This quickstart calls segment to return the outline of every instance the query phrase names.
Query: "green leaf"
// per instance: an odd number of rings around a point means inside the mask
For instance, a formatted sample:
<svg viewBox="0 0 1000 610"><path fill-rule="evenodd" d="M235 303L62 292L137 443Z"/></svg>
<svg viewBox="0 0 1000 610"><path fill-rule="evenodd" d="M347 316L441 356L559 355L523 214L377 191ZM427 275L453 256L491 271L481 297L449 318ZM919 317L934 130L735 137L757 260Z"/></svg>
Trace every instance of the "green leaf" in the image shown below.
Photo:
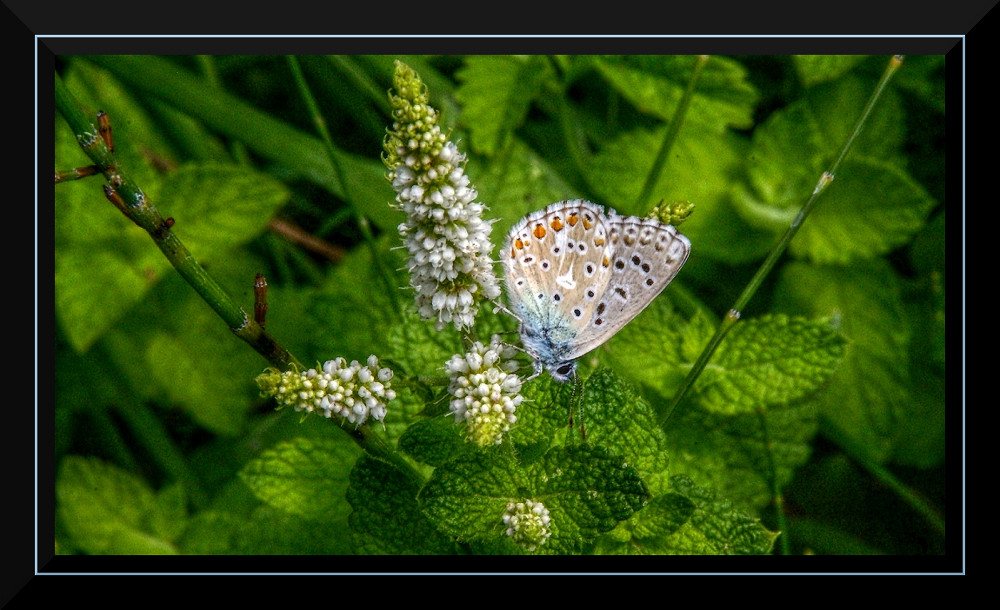
<svg viewBox="0 0 1000 610"><path fill-rule="evenodd" d="M910 55L905 58L903 69L898 72L893 80L893 84L899 89L910 93L921 102L940 114L944 114L946 104L944 83L945 75L945 55Z"/></svg>
<svg viewBox="0 0 1000 610"><path fill-rule="evenodd" d="M523 123L532 100L537 94L544 79L549 78L550 70L547 60L541 56L467 56L464 65L456 74L461 84L454 95L463 106L462 121L469 133L473 149L477 152L490 156L503 149L514 131Z"/></svg>
<svg viewBox="0 0 1000 610"><path fill-rule="evenodd" d="M715 554L734 555L769 554L779 533L767 530L758 519L735 508L731 502L707 488L697 486L686 476L675 476L670 479L677 492L690 500L695 505L690 520L673 534L659 541L661 548L669 549L669 554Z"/></svg>
<svg viewBox="0 0 1000 610"><path fill-rule="evenodd" d="M575 431L568 428L569 415L568 406L573 403L575 390L573 384L557 382L546 372L535 379L523 385L521 393L525 400L516 412L517 421L510 432L512 441L518 445L523 459L527 456L536 457L547 450L553 444L565 444L568 434L579 434Z"/></svg>
<svg viewBox="0 0 1000 610"><path fill-rule="evenodd" d="M770 233L750 226L733 210L728 192L742 170L748 147L743 139L731 133L716 134L692 124L680 132L673 146L669 159L653 190L654 201L635 203L666 133L666 127L651 131L633 130L603 144L601 150L592 157L588 166L588 181L601 199L598 203L612 207L622 214L644 215L660 200L689 202L695 205L694 213L683 223L682 232L689 237L698 256L706 256L732 262L741 262L762 258L772 244Z"/></svg>
<svg viewBox="0 0 1000 610"><path fill-rule="evenodd" d="M365 456L358 460L351 472L347 498L353 508L349 521L355 543L359 553L396 555L407 554L455 554L457 550L453 542L435 528L435 524L428 520L420 510L417 500L418 487L416 483L385 462Z"/></svg>
<svg viewBox="0 0 1000 610"><path fill-rule="evenodd" d="M659 425L653 407L628 384L624 382L608 369L600 369L585 380L583 395L579 398L582 423L586 426L587 442L602 446L614 454L624 456L627 464L638 471L652 494L656 495L666 490L669 459L665 447L665 434Z"/></svg>
<svg viewBox="0 0 1000 610"><path fill-rule="evenodd" d="M55 300L56 316L75 349L83 353L112 325L137 302L170 265L154 245L146 232L126 219L104 196L99 176L56 185L54 206L55 214ZM56 169L64 170L89 164L69 128L62 120L56 123ZM151 179L143 187L155 192L158 188L159 179ZM124 144L115 148L125 156L128 149Z"/></svg>
<svg viewBox="0 0 1000 610"><path fill-rule="evenodd" d="M55 303L56 317L74 349L81 353L86 351L138 302L169 265L152 244L145 233L136 227L141 236L130 230L120 233L119 249L110 249L109 244L82 244L55 250Z"/></svg>
<svg viewBox="0 0 1000 610"><path fill-rule="evenodd" d="M343 176L346 187L342 189L333 185L328 175L318 169L307 175L312 179L333 192L344 190L343 198L350 203L361 217L369 220L382 231L395 235L399 224L403 221L404 215L390 205L396 198L390 184L385 179L386 168L381 160L338 152L336 161L340 166L340 172L331 172L337 176Z"/></svg>
<svg viewBox="0 0 1000 610"><path fill-rule="evenodd" d="M57 519L72 538L72 545L89 554L177 554L175 542L186 517L183 497L176 488L167 488L159 493L154 492L140 478L95 458L68 456L61 461L56 480Z"/></svg>
<svg viewBox="0 0 1000 610"><path fill-rule="evenodd" d="M919 328L914 336L924 344L913 350L915 354L920 354L944 373L946 356L945 345L946 294L945 289L946 278L945 251L945 213L943 209L924 229L914 241L910 251L911 262L919 276L918 280L923 288L919 298L919 309L914 315Z"/></svg>
<svg viewBox="0 0 1000 610"><path fill-rule="evenodd" d="M824 170L825 155L829 144L825 141L817 120L808 104L802 100L770 115L764 124L755 129L747 159L747 176L750 190L740 184L735 187L733 198L736 209L746 221L756 227L769 229L775 232L786 229L815 186Z"/></svg>
<svg viewBox="0 0 1000 610"><path fill-rule="evenodd" d="M57 189L56 206L56 233L59 246L56 250L55 295L57 315L77 349L84 351L137 303L142 297L170 268L169 263L146 232L128 221L105 200L96 181L78 181L67 185L71 190ZM253 239L264 230L270 217L287 198L288 193L280 183L263 174L229 165L209 164L200 166L188 165L151 183L155 197L146 189L148 200L159 207L164 216L173 216L178 223L173 229L201 264L225 257L234 248ZM85 183L91 188L87 192L78 188Z"/></svg>
<svg viewBox="0 0 1000 610"><path fill-rule="evenodd" d="M384 333L388 348L393 355L393 360L399 363L404 370L414 374L435 374L444 376L444 365L453 354L466 352L461 335L450 326L440 332L436 329L433 321L423 320L413 311L412 302L406 302L407 311L393 325L391 329L387 329Z"/></svg>
<svg viewBox="0 0 1000 610"><path fill-rule="evenodd" d="M399 439L398 444L399 448L418 461L437 467L475 451L472 444L466 441L462 435L462 428L456 424L454 415L446 414L427 419L417 421L408 427Z"/></svg>
<svg viewBox="0 0 1000 610"><path fill-rule="evenodd" d="M264 506L249 515L240 515L219 511L203 511L191 520L181 541L181 547L186 555L351 555L354 551L346 518L326 521L311 521L268 506Z"/></svg>
<svg viewBox="0 0 1000 610"><path fill-rule="evenodd" d="M584 362L599 358L625 379L645 389L653 390L662 396L670 395L682 382L688 371L683 366L688 363L680 351L684 338L685 322L671 299L672 292L678 287L670 286L634 319L624 327L601 348L582 358Z"/></svg>
<svg viewBox="0 0 1000 610"><path fill-rule="evenodd" d="M940 274L940 282L943 286L946 270L945 258L946 254L945 243L946 236L945 225L945 210L943 209L932 218L915 238L909 253L911 263L919 273L928 275L935 274Z"/></svg>
<svg viewBox="0 0 1000 610"><path fill-rule="evenodd" d="M426 385L418 388L438 390L435 396L437 402L430 404L416 392L402 392L403 385L397 383L399 395L393 406L393 416L386 418L385 424L390 438L396 438L403 434L409 425L420 420L428 409L432 412L447 412L449 397L442 392L447 386L447 378L444 372L444 365L453 354L466 352L461 337L451 326L439 332L435 329L433 321L422 320L413 310L411 301L403 306L408 308L394 321L389 329L383 332L386 349L387 359L398 373L413 378L414 385L422 383L421 376L431 376Z"/></svg>
<svg viewBox="0 0 1000 610"><path fill-rule="evenodd" d="M240 166L214 163L196 165L185 165L167 175L155 204L159 207L164 216L172 216L177 223L173 229L198 260L207 261L222 256L228 251L253 239L265 230L271 217L288 198L289 194L285 186L271 177Z"/></svg>
<svg viewBox="0 0 1000 610"><path fill-rule="evenodd" d="M893 463L920 468L933 468L944 464L946 457L946 422L947 398L945 389L946 381L944 372L919 362L912 365L911 385L908 389L910 400L905 406L905 416L898 420L892 432L892 452L889 458Z"/></svg>
<svg viewBox="0 0 1000 610"><path fill-rule="evenodd" d="M922 225L935 201L895 162L904 135L903 114L897 98L890 96L878 107L855 142L851 155L841 165L834 180L790 246L791 253L822 263L846 264L858 259L882 255L909 241ZM822 173L832 161L832 155L846 139L852 126L851 121L834 120L844 116L858 116L864 105L866 87L858 79L841 79L834 83L817 87L805 98L773 114L754 134L748 165L749 186L738 184L732 190L734 204L742 217L751 225L777 233L784 232L814 189Z"/></svg>
<svg viewBox="0 0 1000 610"><path fill-rule="evenodd" d="M699 58L694 55L678 56L636 55L632 56L608 56L599 58L594 64L600 73L616 91L643 112L651 114L667 121L672 119ZM759 95L747 79L746 70L741 64L723 57L713 56L705 63L686 117L688 121L708 126L711 130L720 132L728 127L745 128L752 125L752 114Z"/></svg>
<svg viewBox="0 0 1000 610"><path fill-rule="evenodd" d="M794 255L823 264L847 264L860 259L883 255L908 242L923 225L928 213L935 203L926 192L903 171L892 165L873 159L858 158L845 160L837 177L822 196L822 200L803 225L789 249ZM769 226L776 232L785 228L798 211L798 207L776 207L774 203L756 197L742 187L737 187L733 197L741 213L748 221L758 226ZM788 204L802 205L807 197L801 196L799 201L794 201L796 193L808 193L804 182L798 182L785 192Z"/></svg>
<svg viewBox="0 0 1000 610"><path fill-rule="evenodd" d="M796 469L807 461L811 452L811 444L818 428L817 409L814 400L800 400L789 403L773 405L762 413L722 414L704 409L698 402L682 402L676 409L666 427L666 449L671 457L671 474L685 473L700 485L712 487L744 510L756 511L772 503L774 487L780 488L791 480Z"/></svg>
<svg viewBox="0 0 1000 610"><path fill-rule="evenodd" d="M827 382L845 351L844 341L828 322L811 322L800 318L777 315L744 321L732 330L696 383L700 390L695 399L681 403L667 424L667 450L673 458L671 473L684 472L701 484L713 487L747 510L756 510L771 503L774 484L779 488L790 480L796 469L809 458L811 441L818 427L816 406L810 397ZM698 357L713 331L705 316L695 316L689 325L681 349L686 361L692 362Z"/></svg>
<svg viewBox="0 0 1000 610"><path fill-rule="evenodd" d="M285 342L305 361L324 361L336 356L359 360L373 353L381 354L387 347L385 328L391 328L398 319L397 307L413 309L412 291L397 288L408 284L402 275L392 275L384 280L380 275L380 267L391 270L404 267L405 262L389 250L398 243L398 238L391 237L377 242L374 249L381 262L373 260L372 248L357 248L349 253L313 288L292 291L287 298L294 310L280 320L272 320L270 310L268 316L268 328L279 328L292 335ZM365 346L365 353L357 352L359 346ZM389 294L387 283L392 286L393 294ZM282 315L280 310L273 315Z"/></svg>
<svg viewBox="0 0 1000 610"><path fill-rule="evenodd" d="M879 555L884 554L857 536L853 536L850 532L827 523L813 519L794 519L790 522L789 536L799 544L803 545L813 553L827 555Z"/></svg>
<svg viewBox="0 0 1000 610"><path fill-rule="evenodd" d="M474 177L474 184L479 193L479 200L489 207L487 216L498 220L492 231L492 242L500 247L507 232L512 225L527 213L543 208L551 203L576 196L574 189L554 167L515 136L502 153L486 159L471 158L467 167L467 175Z"/></svg>
<svg viewBox="0 0 1000 610"><path fill-rule="evenodd" d="M909 393L911 401L907 408L907 417L898 421L891 460L896 463L927 468L943 464L945 457L945 414L946 410L945 389L945 252L944 211L925 227L909 250L914 271L913 285L905 289L907 317L913 326L912 341L909 351L911 371Z"/></svg>
<svg viewBox="0 0 1000 610"><path fill-rule="evenodd" d="M261 157L276 162L284 169L306 178L344 200L351 200L355 208L385 231L394 231L401 217L386 204L392 200L392 191L384 178L385 167L374 154L365 156L350 155L340 150L334 151L342 171L333 171L328 151L320 139L276 119L259 108L195 75L169 59L150 55L99 55L87 57L91 61L102 66L135 91L158 98L204 124L206 128L242 142ZM337 175L343 175L346 185L341 185ZM137 178L137 183L145 189L145 182Z"/></svg>
<svg viewBox="0 0 1000 610"><path fill-rule="evenodd" d="M144 362L152 380L158 382L162 390L161 398L184 406L194 419L208 429L226 435L239 434L246 413L250 407L247 401L255 396L244 379L229 377L220 377L218 368L207 367L206 362L210 357L208 350L215 348L224 353L228 346L216 344L211 338L204 338L199 342L192 342L190 336L180 337L161 332L153 335L146 347Z"/></svg>
<svg viewBox="0 0 1000 610"><path fill-rule="evenodd" d="M816 390L833 372L843 353L844 341L825 321L814 322L802 318L779 315L762 317L741 322L729 333L696 384L700 401L707 410L725 414L748 413L775 404L783 404L799 399Z"/></svg>
<svg viewBox="0 0 1000 610"><path fill-rule="evenodd" d="M775 309L793 314L831 318L848 342L843 359L836 374L816 396L823 415L869 450L871 458L879 461L886 458L893 442L892 438L910 403L907 390L908 370L907 363L911 329L905 318L898 279L885 260L877 260L844 268L808 266L800 263L787 265L781 271L775 293Z"/></svg>
<svg viewBox="0 0 1000 610"><path fill-rule="evenodd" d="M233 338L231 331L178 274L170 274L155 286L132 312L107 332L98 346L100 357L107 358L104 367L113 366L115 383L125 383L136 396L150 401L182 408L199 424L217 434L236 435L243 430L245 416L259 400L259 392L250 379L263 368L264 362L258 354ZM211 266L213 274L223 287L238 295L241 282L248 293L248 280L256 269L254 257L244 254L219 261Z"/></svg>
<svg viewBox="0 0 1000 610"><path fill-rule="evenodd" d="M857 159L844 161L836 179L828 188L820 205L816 208L790 245L791 254L822 264L848 264L860 259L883 255L908 242L923 225L930 210L936 204L926 191L903 171L892 165L871 159Z"/></svg>
<svg viewBox="0 0 1000 610"><path fill-rule="evenodd" d="M299 438L280 443L260 454L246 465L240 473L241 478L261 500L278 509L316 521L330 521L346 517L350 509L345 499L345 493L352 464L362 452L342 434L327 440Z"/></svg>
<svg viewBox="0 0 1000 610"><path fill-rule="evenodd" d="M672 554L674 541L671 536L687 523L695 509L695 504L685 496L675 493L669 493L654 498L630 519L599 539L594 554L639 555L651 555Z"/></svg>
<svg viewBox="0 0 1000 610"><path fill-rule="evenodd" d="M716 331L719 322L711 318L709 313L703 309L698 309L683 329L683 338L679 347L680 351L680 362L695 363Z"/></svg>
<svg viewBox="0 0 1000 610"><path fill-rule="evenodd" d="M684 223L685 232L690 231L691 224L703 213L713 215L712 210L721 203L725 192L742 163L747 147L742 140L731 134L716 134L693 126L681 132L674 143L669 159L653 190L655 201L641 202L637 208L635 202L665 136L666 127L650 130L633 130L603 144L601 150L591 158L589 166L589 181L603 199L602 204L613 207L623 214L644 215L661 198L671 201L689 201L695 205L695 213Z"/></svg>
<svg viewBox="0 0 1000 610"><path fill-rule="evenodd" d="M802 83L807 86L834 79L849 71L867 57L863 55L796 55L791 57Z"/></svg>
<svg viewBox="0 0 1000 610"><path fill-rule="evenodd" d="M824 140L820 152L830 161L854 130L856 121L861 115L868 102L876 82L875 78L851 74L832 82L811 87L806 91L803 99L809 106ZM900 168L906 167L902 151L907 134L906 112L899 96L892 88L884 91L853 143L849 158L871 158L895 165Z"/></svg>
<svg viewBox="0 0 1000 610"><path fill-rule="evenodd" d="M638 510L650 495L635 469L624 464L622 458L610 454L601 448L584 445L553 450L531 464L521 464L489 454L481 454L472 459L450 463L437 469L419 494L426 513L442 530L460 540L499 543L505 535L502 517L508 503L529 500L540 502L550 511L552 536L536 552L549 554L581 552L588 541L609 530Z"/></svg>

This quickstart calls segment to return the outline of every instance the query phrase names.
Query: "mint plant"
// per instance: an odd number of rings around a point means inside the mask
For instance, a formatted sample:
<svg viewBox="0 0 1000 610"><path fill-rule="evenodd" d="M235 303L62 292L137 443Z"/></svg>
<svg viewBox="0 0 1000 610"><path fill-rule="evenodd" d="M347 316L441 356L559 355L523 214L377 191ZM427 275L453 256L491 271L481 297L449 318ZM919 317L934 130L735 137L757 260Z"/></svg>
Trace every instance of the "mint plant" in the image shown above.
<svg viewBox="0 0 1000 610"><path fill-rule="evenodd" d="M944 196L937 153L943 134L943 57L810 57L736 58L695 56L217 57L96 56L63 58L56 76L56 552L66 554L657 554L940 553L945 535L940 498L912 472L937 474L944 463ZM581 359L579 384L531 377L494 263L500 236L526 213L571 198L586 198L626 214L668 217L692 240L692 257L670 288L603 346ZM855 506L849 490L870 485L906 506L906 534L880 527L878 510ZM268 277L267 331L251 314L254 276ZM112 122L113 148L98 125L98 109ZM293 82L298 102L273 94Z"/></svg>

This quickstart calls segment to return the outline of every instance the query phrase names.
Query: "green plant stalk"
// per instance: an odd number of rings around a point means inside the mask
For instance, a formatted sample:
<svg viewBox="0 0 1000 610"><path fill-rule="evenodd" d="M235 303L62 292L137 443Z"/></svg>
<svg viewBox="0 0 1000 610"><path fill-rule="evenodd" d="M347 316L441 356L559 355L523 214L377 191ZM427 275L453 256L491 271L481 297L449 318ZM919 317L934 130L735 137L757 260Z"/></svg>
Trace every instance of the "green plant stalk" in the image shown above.
<svg viewBox="0 0 1000 610"><path fill-rule="evenodd" d="M325 145L330 161L338 175L338 180L347 191L347 183L343 175L343 168L338 158L339 153L333 144L332 139L326 127L326 123L313 96L296 57L287 55L287 60L302 96L307 105L313 121ZM380 435L376 434L369 426L365 425L348 432L356 442L371 455L387 460L408 476L422 483L424 478L409 462ZM395 290L374 247L374 239L366 219L352 205L349 193L345 192L345 200L352 209L366 243L369 247L376 266L398 311L400 307L395 295Z"/></svg>
<svg viewBox="0 0 1000 610"><path fill-rule="evenodd" d="M354 204L349 192L348 183L345 179L343 165L339 159L340 154L334 145L323 117L301 69L298 59L290 55L286 57L301 95L306 103L315 126L325 146L327 154L337 176L338 181L344 188L344 200L353 211L357 223L362 233L363 238L370 251L377 270L396 311L402 310L397 298L396 290L390 276L376 250L370 225Z"/></svg>
<svg viewBox="0 0 1000 610"><path fill-rule="evenodd" d="M296 365L301 371L306 368L247 315L202 268L174 234L157 209L148 202L141 190L126 173L116 166L114 157L78 103L56 73L55 78L55 105L75 134L84 151L96 164L109 182L105 187L108 197L124 215L148 232L156 244L181 275L228 325L233 332L279 369L287 370ZM366 425L346 431L362 448L372 455L391 463L405 474L422 483L424 478L403 456Z"/></svg>
<svg viewBox="0 0 1000 610"><path fill-rule="evenodd" d="M392 110L385 91L380 88L353 60L340 55L330 55L325 58L343 74L347 75L359 91L363 91L373 104L386 116L391 116Z"/></svg>
<svg viewBox="0 0 1000 610"><path fill-rule="evenodd" d="M239 98L218 89L206 80L155 56L84 56L89 61L109 71L117 78L137 91L143 91L198 119L211 129L242 142L253 152L294 169L337 196L347 200L344 184L339 181L321 141L263 112Z"/></svg>
<svg viewBox="0 0 1000 610"><path fill-rule="evenodd" d="M678 135L685 118L703 69L709 58L707 55L699 55L678 106L671 119L666 133L645 181L644 185L635 203L635 209L640 210L650 207L649 199L656 184L669 158L669 153Z"/></svg>
<svg viewBox="0 0 1000 610"><path fill-rule="evenodd" d="M791 551L789 538L787 534L788 525L784 510L784 499L777 481L777 469L774 459L767 421L765 409L762 407L757 409L757 415L760 426L766 454L768 471L767 478L770 490L775 507L775 512L778 530L782 533L779 538L780 549L781 555L790 555Z"/></svg>
<svg viewBox="0 0 1000 610"><path fill-rule="evenodd" d="M572 107L567 103L565 94L569 83L562 82L552 88L558 88L553 97L556 104L555 112L567 151L572 161L572 166L578 178L584 185L588 185L586 166L587 152L582 145L577 122ZM547 56L554 72L562 78L565 78L565 73L554 56Z"/></svg>
<svg viewBox="0 0 1000 610"><path fill-rule="evenodd" d="M727 333L735 326L739 319L740 313L754 295L766 277L773 269L802 224L818 203L819 197L833 180L840 165L852 146L855 139L860 133L870 114L895 72L902 65L903 57L898 55L891 58L887 67L848 137L845 141L830 168L823 173L812 193L790 224L785 233L772 250L731 308L726 314L716 331L694 364L668 407L658 414L658 423L664 427L680 402L684 399Z"/></svg>
<svg viewBox="0 0 1000 610"><path fill-rule="evenodd" d="M104 188L106 196L128 218L146 231L173 266L240 339L246 342L274 365L284 369L297 361L258 325L245 312L198 263L171 229L172 222L167 222L123 168L118 167L114 156L57 73L55 79L55 106L70 126L85 153L91 158L108 181Z"/></svg>
<svg viewBox="0 0 1000 610"><path fill-rule="evenodd" d="M218 73L214 57L210 55L197 55L196 58L200 69L206 80L219 91L224 91L223 85ZM230 152L233 157L242 166L250 166L250 158L243 143L237 140L233 140L230 145Z"/></svg>

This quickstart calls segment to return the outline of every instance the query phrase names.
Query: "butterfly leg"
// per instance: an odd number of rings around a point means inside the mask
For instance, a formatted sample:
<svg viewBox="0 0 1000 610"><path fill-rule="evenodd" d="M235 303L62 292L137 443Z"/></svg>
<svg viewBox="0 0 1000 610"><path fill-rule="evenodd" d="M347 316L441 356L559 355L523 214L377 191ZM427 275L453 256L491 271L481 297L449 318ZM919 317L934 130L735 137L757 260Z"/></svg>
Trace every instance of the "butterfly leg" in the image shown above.
<svg viewBox="0 0 1000 610"><path fill-rule="evenodd" d="M506 313L515 319L520 323L523 324L523 320L516 314L506 307L500 302L495 300L491 300L491 301L495 307L494 312L495 313L498 311L502 311Z"/></svg>

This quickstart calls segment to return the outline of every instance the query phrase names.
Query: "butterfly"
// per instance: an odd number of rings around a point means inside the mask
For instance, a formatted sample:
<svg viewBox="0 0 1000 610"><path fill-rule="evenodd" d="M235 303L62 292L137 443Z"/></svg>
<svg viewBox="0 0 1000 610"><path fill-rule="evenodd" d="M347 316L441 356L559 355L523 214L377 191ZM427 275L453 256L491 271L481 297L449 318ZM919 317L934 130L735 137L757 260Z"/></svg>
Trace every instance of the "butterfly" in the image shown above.
<svg viewBox="0 0 1000 610"><path fill-rule="evenodd" d="M640 313L673 279L687 260L691 246L690 241L673 226L656 220L624 216L586 200L577 199L557 202L527 215L508 232L502 257L503 267L512 313L519 319L522 345L534 362L534 377L545 368L555 380L565 382L575 377L577 359L603 344Z"/></svg>

